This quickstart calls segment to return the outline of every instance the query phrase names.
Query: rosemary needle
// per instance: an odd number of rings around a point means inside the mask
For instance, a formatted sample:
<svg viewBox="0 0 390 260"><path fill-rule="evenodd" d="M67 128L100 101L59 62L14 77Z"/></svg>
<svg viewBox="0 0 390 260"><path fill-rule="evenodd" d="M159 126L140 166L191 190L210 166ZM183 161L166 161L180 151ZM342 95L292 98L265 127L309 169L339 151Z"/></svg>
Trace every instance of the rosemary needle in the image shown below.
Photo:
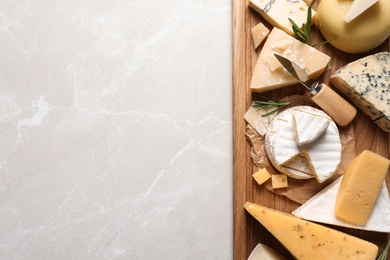
<svg viewBox="0 0 390 260"><path fill-rule="evenodd" d="M376 257L376 260L387 260L388 256L388 252L390 247L390 238L384 250L381 254Z"/></svg>
<svg viewBox="0 0 390 260"><path fill-rule="evenodd" d="M264 117L268 116L276 112L284 107L289 105L291 103L286 101L272 100L265 97L262 97L266 100L256 100L252 106L258 110L266 109L275 107L276 108L267 113L261 116Z"/></svg>

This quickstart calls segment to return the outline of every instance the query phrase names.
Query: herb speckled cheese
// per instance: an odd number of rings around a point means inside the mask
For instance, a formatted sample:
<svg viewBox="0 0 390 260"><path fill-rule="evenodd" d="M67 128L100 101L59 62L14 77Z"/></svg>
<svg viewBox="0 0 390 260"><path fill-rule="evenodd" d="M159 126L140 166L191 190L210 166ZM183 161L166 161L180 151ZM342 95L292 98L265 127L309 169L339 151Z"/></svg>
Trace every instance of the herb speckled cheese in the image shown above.
<svg viewBox="0 0 390 260"><path fill-rule="evenodd" d="M298 218L286 213L264 207L253 203L247 202L244 206L246 210L264 226L271 234L277 238L296 259L305 260L310 260L317 259L321 260L326 259L338 260L342 259L369 260L374 260L378 252L378 247L374 244L369 242L342 232L314 223Z"/></svg>
<svg viewBox="0 0 390 260"><path fill-rule="evenodd" d="M346 96L386 132L390 132L390 52L381 52L376 54L370 55L350 63L336 71L331 77L330 82L341 92Z"/></svg>

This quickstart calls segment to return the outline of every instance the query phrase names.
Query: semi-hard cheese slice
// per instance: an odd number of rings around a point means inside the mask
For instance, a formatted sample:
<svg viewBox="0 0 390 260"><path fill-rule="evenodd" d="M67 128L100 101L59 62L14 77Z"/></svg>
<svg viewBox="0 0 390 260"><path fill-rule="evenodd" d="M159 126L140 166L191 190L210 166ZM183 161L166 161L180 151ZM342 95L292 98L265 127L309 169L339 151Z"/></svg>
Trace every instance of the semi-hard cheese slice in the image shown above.
<svg viewBox="0 0 390 260"><path fill-rule="evenodd" d="M248 260L285 260L285 258L281 255L271 248L263 244L261 244L259 243L253 250L248 258Z"/></svg>
<svg viewBox="0 0 390 260"><path fill-rule="evenodd" d="M336 125L328 115L321 110L308 106L297 106L285 110L275 117L269 126L265 136L265 150L270 161L277 170L293 178L300 179L306 179L314 177L321 183L332 176L336 170L341 159L341 143L339 133ZM321 136L311 143L301 147L296 142L294 132L293 114L298 113L306 113L329 120L329 125ZM310 174L305 172L307 165ZM296 169L304 170L300 172ZM301 169L304 165L305 170Z"/></svg>
<svg viewBox="0 0 390 260"><path fill-rule="evenodd" d="M379 0L354 0L348 11L345 16L344 19L347 23L350 22L361 14L369 8Z"/></svg>
<svg viewBox="0 0 390 260"><path fill-rule="evenodd" d="M262 116L264 115L275 109L276 108L272 108L258 109L254 107L253 108L254 102L252 102L252 104L245 114L244 113L244 118L248 124L249 123L261 136L265 135L267 129L270 123L277 114L278 113L273 113L267 116Z"/></svg>
<svg viewBox="0 0 390 260"><path fill-rule="evenodd" d="M350 63L336 71L331 77L330 82L334 86L348 98L386 132L390 132L390 52L381 52L376 54L370 55Z"/></svg>
<svg viewBox="0 0 390 260"><path fill-rule="evenodd" d="M329 125L330 121L328 118L316 116L315 115L298 111L293 114L293 123L294 127L293 127L296 143L300 146L310 143L314 141L325 132Z"/></svg>
<svg viewBox="0 0 390 260"><path fill-rule="evenodd" d="M251 91L256 92L262 92L290 85L297 83L297 80L293 78L289 72L283 68L274 55L274 52L293 61L306 71L310 79L314 79L320 76L327 67L330 60L330 57L316 49L299 41L278 28L274 27L267 38L257 60L255 67L253 71L250 86Z"/></svg>
<svg viewBox="0 0 390 260"><path fill-rule="evenodd" d="M247 202L244 207L256 219L274 236L278 239L295 258L300 260L325 259L339 260L340 259L351 259L360 260L364 259L371 260L375 259L378 252L378 247L374 244L369 242L342 232L321 225L297 218L289 214L258 205L253 203Z"/></svg>
<svg viewBox="0 0 390 260"><path fill-rule="evenodd" d="M319 192L291 213L295 216L308 220L321 223L328 224L350 228L379 232L388 233L390 232L390 202L389 195L386 183L383 181L379 195L371 214L367 222L364 226L347 223L339 219L335 216L334 209L337 195L343 175Z"/></svg>
<svg viewBox="0 0 390 260"><path fill-rule="evenodd" d="M272 25L281 29L292 36L296 36L295 35L292 29L292 25L287 18L290 18L299 26L306 22L308 6L305 1L301 0L288 1L284 0L250 0L249 5L255 10L266 20ZM314 20L316 12L312 9L312 20Z"/></svg>
<svg viewBox="0 0 390 260"><path fill-rule="evenodd" d="M386 176L390 164L390 160L368 150L364 150L349 165L345 173L337 194L335 206L335 216L349 223L357 225L366 225L376 201L383 182Z"/></svg>
<svg viewBox="0 0 390 260"><path fill-rule="evenodd" d="M354 1L338 0L327 0L325 1L320 1L317 9L316 22L317 26L325 38L331 44L338 49L348 53L363 53L375 48L384 42L390 35L390 0L380 0L350 22L348 23L343 19Z"/></svg>
<svg viewBox="0 0 390 260"><path fill-rule="evenodd" d="M262 23L261 22L259 23L251 29L251 32L254 45L255 49L259 47L261 43L265 40L269 33L269 29Z"/></svg>

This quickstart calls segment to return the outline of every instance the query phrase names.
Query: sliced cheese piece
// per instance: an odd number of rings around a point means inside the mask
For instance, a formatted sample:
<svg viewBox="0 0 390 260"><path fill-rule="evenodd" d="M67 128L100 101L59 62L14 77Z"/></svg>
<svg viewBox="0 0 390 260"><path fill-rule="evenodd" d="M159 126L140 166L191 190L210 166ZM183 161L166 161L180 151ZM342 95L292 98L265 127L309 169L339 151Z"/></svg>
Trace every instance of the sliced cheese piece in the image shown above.
<svg viewBox="0 0 390 260"><path fill-rule="evenodd" d="M383 181L379 195L372 212L365 226L350 224L338 219L335 215L334 210L337 195L343 175L315 195L291 213L295 216L308 220L321 223L345 227L370 231L388 233L390 232L390 202L389 195L386 183Z"/></svg>
<svg viewBox="0 0 390 260"><path fill-rule="evenodd" d="M337 170L339 162L341 161L341 153L342 147L341 143L338 129L335 123L329 125L324 133L315 141L311 143L309 147L305 150L303 152L306 157L308 161L313 174L319 183L322 183L328 179L333 176L334 172Z"/></svg>
<svg viewBox="0 0 390 260"><path fill-rule="evenodd" d="M329 125L330 120L324 117L319 117L312 114L307 113L303 113L299 111L293 114L293 122L294 126L293 127L295 139L298 146L302 146L302 145L310 143L314 141L325 132Z"/></svg>
<svg viewBox="0 0 390 260"><path fill-rule="evenodd" d="M390 165L390 160L368 150L364 150L351 162L346 171L343 179L340 185L336 199L335 208L335 216L349 223L357 225L366 225L376 201L383 182L385 178Z"/></svg>
<svg viewBox="0 0 390 260"><path fill-rule="evenodd" d="M273 174L272 177L272 188L275 189L286 188L288 185L288 179L286 175L281 173L282 174Z"/></svg>
<svg viewBox="0 0 390 260"><path fill-rule="evenodd" d="M381 52L376 54L370 55L350 63L336 71L331 77L330 82L334 86L358 107L363 112L378 124L380 128L386 132L390 132L390 52Z"/></svg>
<svg viewBox="0 0 390 260"><path fill-rule="evenodd" d="M250 0L248 5L256 11L266 20L272 25L281 29L292 36L296 36L295 35L292 29L292 25L287 18L291 18L297 25L301 25L304 23L306 23L308 6L305 1L301 0L290 1L280 0ZM314 19L316 12L312 9L312 21Z"/></svg>
<svg viewBox="0 0 390 260"><path fill-rule="evenodd" d="M363 53L372 50L382 44L390 35L390 0L380 0L349 23L345 22L344 18L354 1L332 0L328 0L326 1L320 1L317 9L316 20L316 24L324 38L329 41L329 43L339 50L349 53ZM366 2L370 0L362 0Z"/></svg>
<svg viewBox="0 0 390 260"><path fill-rule="evenodd" d="M349 9L344 18L344 20L348 23L350 22L361 14L369 8L379 0L354 0L352 4Z"/></svg>
<svg viewBox="0 0 390 260"><path fill-rule="evenodd" d="M253 250L248 258L248 260L285 260L285 258L281 255L271 248L263 244L260 243L256 245L256 246Z"/></svg>
<svg viewBox="0 0 390 260"><path fill-rule="evenodd" d="M378 247L374 244L364 240L336 230L321 225L297 218L289 214L248 202L246 202L244 206L246 210L264 226L271 234L277 238L296 259L304 260L321 259L330 259L334 260L345 259L365 259L370 260L375 259L378 252Z"/></svg>
<svg viewBox="0 0 390 260"><path fill-rule="evenodd" d="M254 45L255 49L257 49L266 38L268 35L270 31L269 30L262 22L259 23L251 29L251 32Z"/></svg>
<svg viewBox="0 0 390 260"><path fill-rule="evenodd" d="M299 41L278 28L274 27L271 31L264 44L258 58L254 69L252 75L250 86L251 91L256 92L262 92L290 85L297 83L297 80L292 77L291 74L284 69L274 56L274 52L293 61L306 71L310 79L314 79L320 76L325 70L330 60L330 57L316 49Z"/></svg>
<svg viewBox="0 0 390 260"><path fill-rule="evenodd" d="M261 136L265 135L265 133L269 125L272 120L277 114L278 113L273 113L269 115L264 117L263 115L264 115L273 110L275 108L256 109L258 108L253 107L254 103L254 101L247 111L244 116L244 118L248 124L249 123Z"/></svg>
<svg viewBox="0 0 390 260"><path fill-rule="evenodd" d="M261 185L269 179L271 178L271 175L266 168L262 168L264 169L261 169L252 175L252 176L256 181L259 185Z"/></svg>
<svg viewBox="0 0 390 260"><path fill-rule="evenodd" d="M282 173L284 173L290 177L298 179L306 179L316 177L318 182L322 182L331 177L337 169L339 163L341 159L341 143L339 133L336 125L330 117L324 111L308 106L297 106L285 110L276 116L269 126L265 136L265 150L270 161L275 168ZM306 113L329 120L329 125L323 134L315 141L303 147L298 146L296 142L293 127L293 114L297 112ZM298 173L293 170L299 169ZM309 174L304 171L309 171Z"/></svg>

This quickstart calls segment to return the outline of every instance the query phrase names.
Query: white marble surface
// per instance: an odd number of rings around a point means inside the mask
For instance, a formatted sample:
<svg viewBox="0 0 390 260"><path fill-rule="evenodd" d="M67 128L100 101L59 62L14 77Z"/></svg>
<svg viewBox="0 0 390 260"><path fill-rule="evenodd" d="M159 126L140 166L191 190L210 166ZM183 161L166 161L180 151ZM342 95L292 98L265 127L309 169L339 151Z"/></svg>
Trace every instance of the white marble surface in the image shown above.
<svg viewBox="0 0 390 260"><path fill-rule="evenodd" d="M232 259L232 159L231 0L184 0L149 1L129 0L0 0L0 255L0 259Z"/></svg>

